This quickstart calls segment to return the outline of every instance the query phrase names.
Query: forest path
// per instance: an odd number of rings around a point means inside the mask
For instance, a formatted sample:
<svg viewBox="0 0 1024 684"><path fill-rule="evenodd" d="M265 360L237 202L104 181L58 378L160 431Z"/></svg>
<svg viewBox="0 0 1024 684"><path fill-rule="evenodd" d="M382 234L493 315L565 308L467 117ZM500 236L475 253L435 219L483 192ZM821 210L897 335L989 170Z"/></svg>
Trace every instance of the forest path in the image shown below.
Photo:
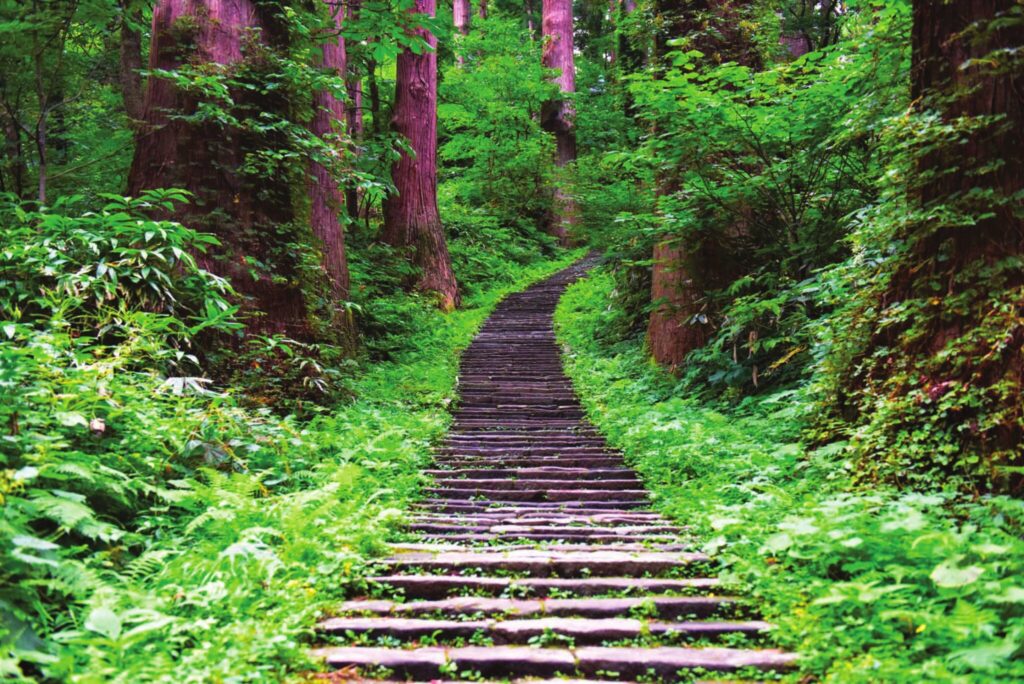
<svg viewBox="0 0 1024 684"><path fill-rule="evenodd" d="M737 597L719 595L709 559L691 549L684 531L648 508L648 494L636 475L589 424L562 366L551 318L562 291L594 264L586 259L539 284L507 298L497 308L463 356L459 385L461 401L451 433L435 457L434 482L408 528L422 537L420 543L396 544L374 581L393 592L397 600L356 600L340 605L337 616L318 625L323 641L334 644L316 650L331 666L353 676L429 681L486 677L499 680L566 677L611 681L690 679L680 670L726 672L785 669L793 663L793 655L758 647L769 624L745 617L752 611Z"/></svg>

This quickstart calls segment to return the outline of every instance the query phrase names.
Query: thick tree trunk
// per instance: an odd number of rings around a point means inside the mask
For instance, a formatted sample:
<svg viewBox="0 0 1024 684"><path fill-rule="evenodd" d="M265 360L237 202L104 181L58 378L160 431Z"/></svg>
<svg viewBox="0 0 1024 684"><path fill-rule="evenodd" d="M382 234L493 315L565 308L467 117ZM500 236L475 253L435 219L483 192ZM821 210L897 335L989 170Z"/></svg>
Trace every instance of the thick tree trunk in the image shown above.
<svg viewBox="0 0 1024 684"><path fill-rule="evenodd" d="M442 310L451 310L459 304L459 294L438 210L436 168L437 138L437 69L436 38L426 30L418 29L418 33L432 48L420 54L405 49L397 59L393 129L408 140L413 154L403 154L392 168L393 181L398 193L385 200L382 239L391 246L414 249L414 263L421 269L416 289L437 293ZM414 12L433 17L435 10L435 0L415 0Z"/></svg>
<svg viewBox="0 0 1024 684"><path fill-rule="evenodd" d="M143 124L138 134L135 154L129 175L128 192L134 195L145 189L176 187L189 190L195 197L175 218L218 236L222 246L196 257L201 267L230 280L245 302L251 330L309 338L307 311L295 268L279 256L287 247L275 240L279 227L293 221L292 188L286 183L245 176L237 170L243 163L247 150L258 144L243 132L209 123L191 123L168 115L172 113L193 114L199 104L194 97L178 89L167 79L153 77L148 80L144 103ZM172 70L187 62L232 65L243 59L243 49L254 30L263 28L259 8L253 0L233 0L229 2L208 2L197 0L159 0L153 11L149 69ZM274 264L274 273L254 272L249 260ZM263 108L287 108L287 102L259 101ZM255 96L239 93L238 98Z"/></svg>
<svg viewBox="0 0 1024 684"><path fill-rule="evenodd" d="M453 0L453 20L454 26L458 32L463 35L468 35L471 23L471 13L472 15L470 0Z"/></svg>
<svg viewBox="0 0 1024 684"><path fill-rule="evenodd" d="M349 137L353 144L356 148L363 139L364 127L362 105L362 80L360 74L354 73L350 69L346 83L346 88L349 101L349 106L346 111L347 117L347 128ZM360 216L360 194L357 188L349 187L345 193L347 213L352 222L356 222ZM350 0L348 7L348 17L353 20L358 18L361 5L361 0Z"/></svg>
<svg viewBox="0 0 1024 684"><path fill-rule="evenodd" d="M683 247L670 239L658 243L654 246L651 287L652 309L649 320L647 334L649 348L654 359L659 364L673 368L679 365L690 352L704 344L709 335L709 326L698 318L703 291L694 279L691 259ZM654 40L653 63L659 74L664 73L666 54L670 51L669 40L685 36L697 28L690 11L706 11L706 4L702 2L695 3L699 7L691 7L683 0L655 0L654 10L660 21ZM661 169L655 180L655 193L658 198L673 194L678 189L674 170ZM655 124L654 134L659 133Z"/></svg>
<svg viewBox="0 0 1024 684"><path fill-rule="evenodd" d="M465 36L469 34L472 10L470 0L453 0L453 24L458 34ZM456 63L460 65L464 64L465 60L461 47L456 39L455 44L455 55Z"/></svg>
<svg viewBox="0 0 1024 684"><path fill-rule="evenodd" d="M545 67L559 72L554 79L561 93L572 95L575 91L575 72L573 42L573 13L572 0L543 0L542 33L545 41L541 60ZM541 122L544 129L555 134L556 141L556 165L564 168L576 160L575 110L571 98L561 98L543 104ZM573 199L560 187L555 190L554 214L547 231L565 245L568 241L570 228L577 222L577 211Z"/></svg>
<svg viewBox="0 0 1024 684"><path fill-rule="evenodd" d="M677 239L670 238L657 244L653 251L652 284L652 300L654 304L648 324L648 342L653 358L660 364L671 367L680 365L688 354L705 344L711 335L710 318L706 309L706 292L710 285L708 279L718 271L729 270L721 265L728 261L717 246L685 245ZM695 35L699 36L693 47L708 55L715 54L720 62L733 61L752 67L759 66L757 54L736 27L736 11L749 4L750 0L739 2L696 0L657 0L654 9L661 21L655 35L653 61L660 74L666 66L665 55L672 49L669 40ZM657 175L655 193L659 197L669 196L679 190L676 170L662 168ZM716 25L713 32L701 24L710 16ZM695 258L699 253L702 263L696 263Z"/></svg>
<svg viewBox="0 0 1024 684"><path fill-rule="evenodd" d="M918 178L909 180L922 217L898 237L909 246L893 265L893 275L880 302L872 340L860 355L860 369L850 384L864 421L870 421L878 397L901 397L924 389L930 400L916 403L909 430L926 430L957 436L966 453L982 453L991 458L991 481L1011 479L1010 487L1020 487L1021 477L998 472L1000 467L1019 468L1024 464L1021 448L1024 432L1020 395L1024 368L1024 278L1024 220L1020 200L1024 190L1024 76L1013 56L1024 48L1024 24L1008 19L1019 4L1013 0L955 0L949 3L915 0L913 7L912 60L912 97L918 110L936 112L959 133L925 140L929 147L918 160ZM971 224L947 218L957 214L977 217ZM918 312L911 320L902 311ZM978 468L954 462L970 471Z"/></svg>
<svg viewBox="0 0 1024 684"><path fill-rule="evenodd" d="M657 243L654 249L651 297L656 306L651 314L648 327L648 337L651 354L658 363L673 368L679 365L691 351L705 345L709 332L705 319L702 323L698 309L703 293L691 276L686 251L669 241Z"/></svg>
<svg viewBox="0 0 1024 684"><path fill-rule="evenodd" d="M142 21L142 12L140 7L128 0L122 0L120 4L121 11L119 80L126 114L133 123L142 121L144 113L144 103L141 71L143 67L142 60L142 36L139 27Z"/></svg>
<svg viewBox="0 0 1024 684"><path fill-rule="evenodd" d="M348 318L343 304L349 297L349 274L346 260L344 234L339 214L343 209L342 194L337 182L322 165L312 162L310 171L311 229L322 250L322 266L327 276L333 314L332 318L337 328L347 328ZM314 93L313 106L314 113L310 128L314 134L323 138L345 130L348 126L344 103L325 91ZM323 66L344 78L346 72L346 54L344 40L340 34L342 23L341 9L333 10L335 27L338 33L322 46Z"/></svg>

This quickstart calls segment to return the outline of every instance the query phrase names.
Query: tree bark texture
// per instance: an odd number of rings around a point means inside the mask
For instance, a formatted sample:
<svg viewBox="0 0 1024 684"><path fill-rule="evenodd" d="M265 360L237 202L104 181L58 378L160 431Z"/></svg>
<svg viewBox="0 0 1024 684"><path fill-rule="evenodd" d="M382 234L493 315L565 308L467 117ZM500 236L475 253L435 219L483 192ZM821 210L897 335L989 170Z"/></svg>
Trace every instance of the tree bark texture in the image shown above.
<svg viewBox="0 0 1024 684"><path fill-rule="evenodd" d="M453 23L457 33L462 36L468 35L470 30L472 9L471 8L470 0L453 0ZM455 59L457 64L462 65L465 61L461 46L458 45L458 41L456 38L455 53Z"/></svg>
<svg viewBox="0 0 1024 684"><path fill-rule="evenodd" d="M1024 76L1017 54L1024 48L1024 22L1012 19L1016 0L955 0L951 2L913 2L912 61L912 96L918 111L939 113L944 122L961 131L929 145L917 159L918 180L911 183L911 200L923 214L899 236L910 248L893 263L893 274L880 301L873 303L879 312L870 344L858 354L861 362L849 388L864 420L870 420L874 397L904 396L923 389L930 400L915 407L915 416L931 430L943 429L960 438L965 453L984 453L993 466L1024 466L1021 391L1024 380L1024 285L1024 211L1019 198L1024 195ZM943 219L952 213L977 217L971 226ZM1019 492L1024 477L992 474L993 481L1008 477ZM902 310L917 312L912 321L897 314Z"/></svg>
<svg viewBox="0 0 1024 684"><path fill-rule="evenodd" d="M542 56L543 67L560 72L553 78L561 93L572 95L575 91L575 73L573 39L573 9L572 0L544 0L542 11L542 33L544 41ZM577 155L575 127L575 111L571 98L563 98L544 103L541 114L541 123L544 129L554 134L556 141L556 165L563 168L575 161ZM548 232L557 237L563 244L567 243L569 230L577 222L577 213L574 201L559 186L555 191L554 215L549 225Z"/></svg>
<svg viewBox="0 0 1024 684"><path fill-rule="evenodd" d="M356 149L363 138L364 128L362 105L362 79L359 73L349 70L347 78L347 93L349 100L349 106L346 111L348 136ZM350 218L354 222L360 218L360 194L357 188L349 187L345 192L347 212ZM353 20L358 18L361 5L360 0L350 0L348 7L348 18Z"/></svg>
<svg viewBox="0 0 1024 684"><path fill-rule="evenodd" d="M170 114L193 114L200 102L165 79L153 77L147 82L142 123L129 176L128 193L136 194L145 189L175 187L187 189L195 196L174 218L216 235L222 246L196 257L202 268L228 279L244 299L250 330L309 338L307 311L295 264L280 254L287 248L276 237L278 227L296 219L289 184L248 177L238 171L248 150L258 144L242 132L204 122L198 123L172 118ZM243 60L246 41L266 27L259 8L252 0L159 0L153 11L149 69L172 70L187 62L233 65ZM251 260L275 265L274 273L258 272L251 265ZM287 102L259 102L263 108L287 107ZM239 93L236 99L253 96Z"/></svg>
<svg viewBox="0 0 1024 684"><path fill-rule="evenodd" d="M332 318L338 328L348 328L348 320L344 307L340 305L349 298L349 273L346 260L344 234L339 215L344 208L342 193L336 181L321 164L312 161L310 171L311 229L322 250L322 266L327 276L331 302ZM319 91L313 95L313 118L310 128L313 133L322 138L328 138L347 129L347 121L344 103L325 91ZM336 32L322 47L322 66L343 78L346 74L346 53L344 40L340 33L343 22L342 9L331 9Z"/></svg>
<svg viewBox="0 0 1024 684"><path fill-rule="evenodd" d="M677 239L670 238L657 243L653 251L652 282L651 294L654 305L648 322L648 345L656 363L670 367L680 366L688 354L704 345L712 335L705 294L711 284L708 279L728 271L728 255L721 245L684 245ZM737 27L737 11L749 4L749 0L740 2L696 0L656 0L654 10L658 18L652 59L659 74L667 66L665 58L672 49L669 40L693 35L701 37L692 45L716 62L733 61L755 69L759 64L757 53ZM658 197L669 196L678 190L676 174L669 168L657 173L655 193ZM742 231L742 226L733 226L731 232ZM708 21L713 23L713 30L709 30Z"/></svg>
<svg viewBox="0 0 1024 684"><path fill-rule="evenodd" d="M417 33L427 42L431 49L418 54L406 49L398 56L396 70L396 91L392 124L394 131L407 139L414 154L403 153L391 170L397 192L385 201L382 239L393 247L414 249L414 262L421 272L415 288L437 294L442 309L451 310L459 304L458 289L439 214L437 199L437 69L436 38L427 31L417 28ZM416 0L413 12L434 17L435 0Z"/></svg>
<svg viewBox="0 0 1024 684"><path fill-rule="evenodd" d="M471 7L470 0L453 0L453 21L455 29L462 35L468 35L470 29L472 12Z"/></svg>
<svg viewBox="0 0 1024 684"><path fill-rule="evenodd" d="M127 0L123 0L120 4L122 14L121 18L119 56L119 78L126 114L133 123L142 121L144 113L144 101L141 71L143 67L142 60L142 36L139 27L142 22L142 12L140 7Z"/></svg>

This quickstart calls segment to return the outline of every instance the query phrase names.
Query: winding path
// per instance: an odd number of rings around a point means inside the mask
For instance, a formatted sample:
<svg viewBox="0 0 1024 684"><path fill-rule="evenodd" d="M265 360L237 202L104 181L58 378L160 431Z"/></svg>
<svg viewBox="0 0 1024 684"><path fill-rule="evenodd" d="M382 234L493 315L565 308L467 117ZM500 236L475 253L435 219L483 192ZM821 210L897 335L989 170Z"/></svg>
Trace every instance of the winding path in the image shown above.
<svg viewBox="0 0 1024 684"><path fill-rule="evenodd" d="M592 264L585 260L502 302L463 355L459 387L462 400L451 433L435 458L434 483L409 526L423 541L396 545L375 581L393 590L396 600L358 600L341 605L337 616L318 625L326 645L315 652L344 673L395 680L565 678L613 681L689 681L694 671L752 673L759 669L780 670L792 665L793 655L759 647L769 625L753 618L741 598L719 595L709 559L691 549L685 531L650 510L644 485L587 421L564 371L552 326L553 311L563 290Z"/></svg>

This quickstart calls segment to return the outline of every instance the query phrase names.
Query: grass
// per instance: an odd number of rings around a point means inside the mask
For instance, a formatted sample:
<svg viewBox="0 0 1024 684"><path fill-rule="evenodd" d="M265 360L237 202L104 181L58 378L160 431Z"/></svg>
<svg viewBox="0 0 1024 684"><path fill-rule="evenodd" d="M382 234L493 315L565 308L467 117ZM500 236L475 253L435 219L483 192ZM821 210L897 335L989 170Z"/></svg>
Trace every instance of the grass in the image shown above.
<svg viewBox="0 0 1024 684"><path fill-rule="evenodd" d="M105 682L223 682L280 681L320 667L306 656L317 619L343 599L370 592L365 579L424 482L431 446L447 431L460 353L501 298L568 265L580 255L567 252L558 258L509 271L494 286L471 295L459 311L444 316L426 300L410 296L399 307L412 322L410 337L394 341L387 360L367 366L367 371L347 382L348 401L303 420L239 406L230 395L204 395L183 409L185 399L155 403L139 433L163 439L161 425L172 425L192 440L233 452L259 454L250 459L210 460L192 476L158 484L160 493L123 525L131 533L97 551L69 547L35 585L52 607L63 593L60 610L47 609L49 631L24 632L15 649L0 659L0 671L12 681L30 681L42 673L48 679L87 684ZM110 392L110 401L143 407L148 379L131 385L139 395L121 396L116 385Z"/></svg>
<svg viewBox="0 0 1024 684"><path fill-rule="evenodd" d="M775 643L802 654L800 671L790 676L793 681L864 682L1009 682L1024 679L1024 502L1006 497L965 498L936 483L930 491L902 491L886 487L854 488L844 443L810 449L801 439L804 419L815 407L802 390L790 390L734 404L702 402L684 383L649 363L641 340L607 341L602 336L620 317L612 277L600 270L569 288L555 315L567 367L590 418L642 475L660 511L693 528L724 567L723 579L755 600L776 627Z"/></svg>

